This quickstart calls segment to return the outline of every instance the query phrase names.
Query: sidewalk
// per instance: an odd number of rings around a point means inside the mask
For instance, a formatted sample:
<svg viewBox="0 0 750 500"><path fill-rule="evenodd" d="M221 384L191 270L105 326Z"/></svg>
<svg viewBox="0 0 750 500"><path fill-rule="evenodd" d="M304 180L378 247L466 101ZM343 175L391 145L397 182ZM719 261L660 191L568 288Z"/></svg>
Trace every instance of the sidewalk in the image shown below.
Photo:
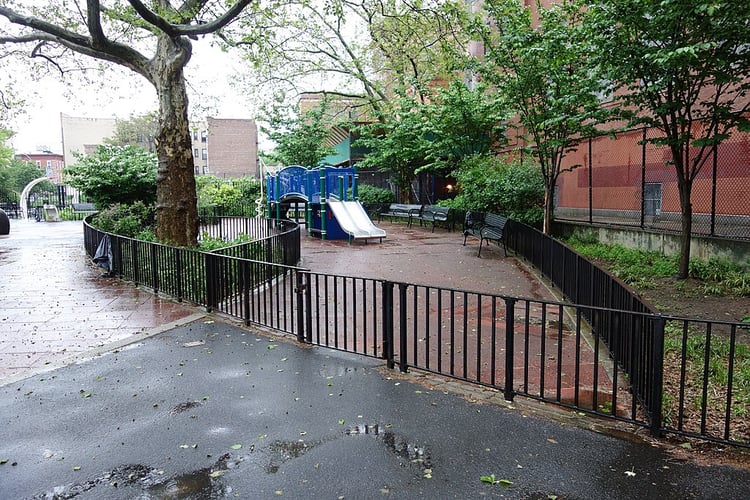
<svg viewBox="0 0 750 500"><path fill-rule="evenodd" d="M156 327L189 317L196 312L193 308L166 300L113 279L101 277L101 271L90 264L84 253L82 223L75 221L53 223L11 219L11 236L0 240L0 329L3 333L0 343L0 383L57 365L66 358L119 341L129 342Z"/></svg>
<svg viewBox="0 0 750 500"><path fill-rule="evenodd" d="M189 307L159 299L99 275L83 256L80 223L14 223L11 238L0 240L0 278L2 285L2 329L16 332L0 341L2 360L19 358L10 345L36 359L0 381L0 497L5 498L412 498L550 498L743 498L750 489L750 470L690 463L633 437L629 441L571 425L592 420L572 414L554 419L541 418L535 404L506 405L496 393L434 378L386 370L379 361L297 344L293 339L242 327ZM305 266L352 267L356 261L366 262L384 273L420 274L418 265L407 265L403 273L395 267L394 256L411 259L396 235L400 227L388 227L388 244L349 247L338 242L304 241ZM487 281L487 286L535 287L494 250L475 261L475 248L461 247L458 233L436 235L400 232L429 254L450 253L467 267L505 265L509 284ZM80 353L79 361L51 370L73 352ZM88 347L108 343L96 356ZM494 474L495 484L480 480ZM441 273L440 280L457 280Z"/></svg>

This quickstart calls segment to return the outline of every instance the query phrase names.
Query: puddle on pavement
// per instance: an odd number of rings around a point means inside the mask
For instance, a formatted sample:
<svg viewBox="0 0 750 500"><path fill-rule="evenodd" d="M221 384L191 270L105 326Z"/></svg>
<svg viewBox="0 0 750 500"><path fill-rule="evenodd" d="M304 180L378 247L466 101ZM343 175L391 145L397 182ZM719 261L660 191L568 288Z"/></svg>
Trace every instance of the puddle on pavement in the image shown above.
<svg viewBox="0 0 750 500"><path fill-rule="evenodd" d="M152 467L138 464L123 465L98 477L78 483L53 488L32 498L36 500L48 499L61 500L73 499L98 487L109 488L133 489L138 494L137 498L147 500L184 498L189 499L218 499L233 497L233 489L223 478L225 472L238 468L241 463L250 458L250 455L233 457L229 454L224 454L213 465L187 473L166 477L163 471ZM376 439L398 458L402 466L416 467L425 477L431 477L431 459L425 447L407 440L379 424L360 424L350 428L344 433L348 436L368 436ZM270 460L264 468L265 472L270 474L277 473L283 464L300 457L326 441L325 440L311 441L283 441L277 440L269 445ZM200 402L189 402L176 405L184 410L200 405Z"/></svg>
<svg viewBox="0 0 750 500"><path fill-rule="evenodd" d="M430 471L432 466L430 455L425 447L416 443L410 442L386 427L379 424L359 424L346 430L346 434L350 436L372 436L378 439L395 455L402 461L402 465L411 465L419 467L422 472L426 474Z"/></svg>
<svg viewBox="0 0 750 500"><path fill-rule="evenodd" d="M121 466L96 478L66 486L59 486L33 497L34 500L50 499L59 500L70 500L97 487L116 488L133 488L141 493L136 497L142 500L173 499L214 499L229 498L234 490L221 479L226 470L235 469L245 458L233 458L228 454L224 454L212 466L191 472L170 477L164 477L162 471L149 466L134 464Z"/></svg>
<svg viewBox="0 0 750 500"><path fill-rule="evenodd" d="M275 441L268 447L271 454L271 458L269 462L263 469L268 473L276 473L284 463L296 458L298 458L317 446L323 441L301 441Z"/></svg>

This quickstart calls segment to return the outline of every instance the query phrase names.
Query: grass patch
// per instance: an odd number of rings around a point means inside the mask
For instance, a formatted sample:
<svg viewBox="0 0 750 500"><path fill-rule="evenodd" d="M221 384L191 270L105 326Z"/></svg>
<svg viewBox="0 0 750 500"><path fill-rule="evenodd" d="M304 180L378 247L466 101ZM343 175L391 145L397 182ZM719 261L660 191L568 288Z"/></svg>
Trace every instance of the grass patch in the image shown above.
<svg viewBox="0 0 750 500"><path fill-rule="evenodd" d="M598 263L609 272L635 289L646 289L653 288L655 279L675 276L678 272L678 256L667 256L655 251L645 251L627 248L620 245L609 245L597 242L584 236L574 236L565 242L583 256ZM704 260L692 258L689 267L689 276L701 283L703 296L750 297L750 272L741 266L724 259L714 259ZM679 289L679 281L675 286Z"/></svg>
<svg viewBox="0 0 750 500"><path fill-rule="evenodd" d="M750 332L742 326L737 330L733 347L731 337L724 331L711 336L709 347L704 330L691 332L689 327L687 335L683 335L683 324L669 322L665 330L665 387L663 401L663 415L666 423L676 426L678 414L682 413L683 421L692 426L699 424L701 417L701 409L704 403L704 386L706 387L705 398L707 425L713 435L722 436L727 400L731 389L731 423L730 436L740 441L746 441L750 427L750 377L750 348L747 344ZM679 386L684 383L684 398L683 409L679 408ZM683 351L685 371L684 380L680 380L681 374ZM729 363L732 348L734 360L731 373ZM699 431L691 427L691 431Z"/></svg>
<svg viewBox="0 0 750 500"><path fill-rule="evenodd" d="M684 431L701 433L701 422L705 415L706 434L720 438L724 438L727 401L731 401L729 439L747 443L750 438L750 312L733 322L735 335L731 335L732 325L719 323L713 323L709 344L707 340L706 324L700 321L673 319L667 321L665 330L664 389L662 401L664 422L667 426L676 427L681 416ZM750 273L741 266L725 260L715 259L706 260L692 259L689 270L690 280L673 280L678 270L678 259L660 253L626 248L620 245L605 245L585 235L565 242L574 249L623 281L639 293L649 289L654 298L685 306L683 310L695 313L703 313L718 302L705 300L709 295L733 300L750 297ZM720 307L712 313L721 319L728 309ZM681 388L683 401L680 407ZM731 369L729 361L733 357Z"/></svg>

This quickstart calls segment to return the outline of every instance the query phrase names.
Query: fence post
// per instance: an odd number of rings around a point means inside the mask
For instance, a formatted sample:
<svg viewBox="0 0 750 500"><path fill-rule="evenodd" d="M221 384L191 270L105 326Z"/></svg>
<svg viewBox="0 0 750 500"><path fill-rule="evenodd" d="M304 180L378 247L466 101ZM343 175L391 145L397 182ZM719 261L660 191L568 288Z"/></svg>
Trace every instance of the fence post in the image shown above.
<svg viewBox="0 0 750 500"><path fill-rule="evenodd" d="M654 329L652 355L652 372L650 377L651 383L651 403L649 408L651 425L650 430L651 434L657 437L661 435L662 419L663 374L665 319L661 314L657 314L654 320Z"/></svg>
<svg viewBox="0 0 750 500"><path fill-rule="evenodd" d="M646 146L647 134L647 128L644 126L642 134L642 154L641 177L641 199L640 222L640 227L644 229L645 223L645 202L646 204L645 195L646 173L646 158L647 150Z"/></svg>
<svg viewBox="0 0 750 500"><path fill-rule="evenodd" d="M506 332L505 355L505 378L504 397L506 401L513 401L514 395L514 348L514 336L515 306L517 299L510 297L506 297L505 300L506 309L505 314Z"/></svg>
<svg viewBox="0 0 750 500"><path fill-rule="evenodd" d="M592 154L593 148L592 146L593 138L589 136L588 145L589 165L588 174L588 178L589 214L589 224L593 224L593 163Z"/></svg>
<svg viewBox="0 0 750 500"><path fill-rule="evenodd" d="M159 288L158 284L159 280L158 259L158 252L157 245L153 243L150 243L151 270L151 274L153 293L158 296Z"/></svg>
<svg viewBox="0 0 750 500"><path fill-rule="evenodd" d="M313 343L313 322L312 299L312 278L309 273L305 273L307 281L305 289L305 310L306 332L306 343Z"/></svg>
<svg viewBox="0 0 750 500"><path fill-rule="evenodd" d="M213 309L218 307L218 300L217 281L218 281L216 265L216 255L209 253L205 253L205 272L206 294L206 307L208 312L211 312Z"/></svg>
<svg viewBox="0 0 750 500"><path fill-rule="evenodd" d="M273 257L273 250L271 238L267 238L265 243L265 247L266 277L267 283L270 284L273 280L274 276L272 263L274 262Z"/></svg>
<svg viewBox="0 0 750 500"><path fill-rule="evenodd" d="M133 279L134 285L137 287L140 283L140 277L138 249L137 240L133 239L130 239L131 247L131 258Z"/></svg>
<svg viewBox="0 0 750 500"><path fill-rule="evenodd" d="M712 188L711 209L710 232L710 236L715 236L716 224L716 213L717 191L717 173L718 161L717 157L718 153L717 145L714 144L712 154L713 157L712 162Z"/></svg>
<svg viewBox="0 0 750 500"><path fill-rule="evenodd" d="M407 310L406 306L407 298L407 284L403 283L399 283L399 309L400 315L399 324L400 356L399 366L400 372L405 373L408 371L408 354L407 349L408 345L407 340Z"/></svg>
<svg viewBox="0 0 750 500"><path fill-rule="evenodd" d="M394 282L384 281L382 284L382 314L383 336L383 357L386 359L388 368L393 369L395 365L393 344L394 340L393 317L393 298Z"/></svg>
<svg viewBox="0 0 750 500"><path fill-rule="evenodd" d="M306 314L304 305L305 299L305 293L306 285L303 280L302 272L298 271L294 271L295 275L296 313L297 331L297 339L299 343L304 343L306 339L305 328L306 323L305 318Z"/></svg>
<svg viewBox="0 0 750 500"><path fill-rule="evenodd" d="M175 255L175 270L177 290L177 298L178 302L182 302L183 300L184 289L183 284L183 277L182 254L182 250L174 246L173 250Z"/></svg>
<svg viewBox="0 0 750 500"><path fill-rule="evenodd" d="M241 268L243 299L243 318L246 326L250 325L251 313L251 295L253 288L251 281L250 263L248 260L248 256L247 247L243 247L243 260L240 261Z"/></svg>
<svg viewBox="0 0 750 500"><path fill-rule="evenodd" d="M122 246L121 248L122 240L120 237L111 234L110 239L113 259L111 271L110 270L111 274L116 276L123 279L123 267Z"/></svg>

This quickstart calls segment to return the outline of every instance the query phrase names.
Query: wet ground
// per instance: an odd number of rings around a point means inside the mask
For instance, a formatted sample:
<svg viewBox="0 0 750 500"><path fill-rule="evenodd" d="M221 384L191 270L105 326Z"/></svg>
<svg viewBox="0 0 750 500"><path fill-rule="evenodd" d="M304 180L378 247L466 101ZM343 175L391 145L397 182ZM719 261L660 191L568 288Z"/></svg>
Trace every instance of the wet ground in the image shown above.
<svg viewBox="0 0 750 500"><path fill-rule="evenodd" d="M401 375L385 369L380 362L299 344L263 331L249 329L102 277L83 255L80 223L14 223L12 238L0 240L0 279L2 294L0 361L15 360L16 365L0 383L0 498L416 498L744 498L750 489L750 471L685 462L642 441L599 434L569 423L589 419L575 414L561 420L540 417L534 404L506 405L498 393L418 374ZM305 266L336 273L355 274L359 265L382 277L419 282L426 276L437 285L523 295L549 293L495 247L476 259L476 242L463 247L459 233L436 233L384 224L389 236L382 245L304 240ZM424 269L425 259L437 270Z"/></svg>
<svg viewBox="0 0 750 500"><path fill-rule="evenodd" d="M450 385L429 388L383 369L379 362L317 348L302 348L286 339L263 335L208 318L163 333L103 356L0 387L0 490L5 498L74 498L99 499L162 498L483 498L743 498L750 489L750 473L737 469L699 466L678 461L662 450L537 417L528 408L472 402L454 393Z"/></svg>
<svg viewBox="0 0 750 500"><path fill-rule="evenodd" d="M159 297L116 280L101 277L102 272L90 264L84 253L82 223L74 221L51 223L11 219L11 236L0 240L0 327L2 333L0 344L0 382L57 365L67 358L119 341L127 341L154 328L195 314L194 309Z"/></svg>
<svg viewBox="0 0 750 500"><path fill-rule="evenodd" d="M392 223L384 221L377 226L387 230L387 236L382 243L372 242L366 244L359 241L349 244L344 240L322 241L316 238L302 238L303 266L318 272L374 278L504 295L554 300L554 296L511 255L506 257L502 248L493 244L483 250L481 258L477 257L478 241L470 238L464 247L461 231L448 232L438 227L433 234L429 228L415 226L410 228L404 223Z"/></svg>

